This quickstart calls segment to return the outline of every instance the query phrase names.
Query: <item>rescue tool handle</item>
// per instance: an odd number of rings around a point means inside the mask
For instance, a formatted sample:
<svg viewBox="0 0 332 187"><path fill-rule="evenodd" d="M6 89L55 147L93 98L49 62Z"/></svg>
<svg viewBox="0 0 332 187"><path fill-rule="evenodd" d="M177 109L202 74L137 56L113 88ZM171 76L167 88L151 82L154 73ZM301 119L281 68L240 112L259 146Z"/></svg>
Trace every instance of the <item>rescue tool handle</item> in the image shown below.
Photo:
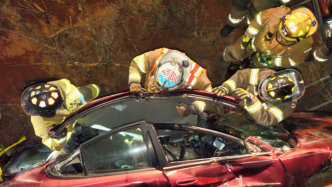
<svg viewBox="0 0 332 187"><path fill-rule="evenodd" d="M199 180L195 177L184 177L186 178L181 178L176 181L176 185L179 186L188 186L193 185Z"/></svg>

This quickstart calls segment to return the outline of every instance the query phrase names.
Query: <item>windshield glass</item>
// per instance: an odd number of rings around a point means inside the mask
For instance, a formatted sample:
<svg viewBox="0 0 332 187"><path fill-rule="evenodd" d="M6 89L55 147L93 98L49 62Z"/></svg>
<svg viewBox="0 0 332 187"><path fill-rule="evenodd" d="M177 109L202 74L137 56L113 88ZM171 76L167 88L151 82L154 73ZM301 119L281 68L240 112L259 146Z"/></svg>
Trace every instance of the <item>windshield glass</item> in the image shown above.
<svg viewBox="0 0 332 187"><path fill-rule="evenodd" d="M138 99L133 96L129 96L108 102L92 108L78 115L73 119L65 124L69 124L76 119L76 125L86 126L99 131L108 131L116 127L133 122L143 120L152 123L170 123L185 124L198 125L201 121L198 115L200 111L193 112L185 116L181 116L176 106L180 104L184 104L187 106L191 106L198 101L204 105L204 113L218 113L218 115L222 115L224 113L225 107L224 103L208 97L190 95L184 94L186 95L161 97L154 96L150 96L143 99ZM234 108L235 107L229 104L228 105Z"/></svg>

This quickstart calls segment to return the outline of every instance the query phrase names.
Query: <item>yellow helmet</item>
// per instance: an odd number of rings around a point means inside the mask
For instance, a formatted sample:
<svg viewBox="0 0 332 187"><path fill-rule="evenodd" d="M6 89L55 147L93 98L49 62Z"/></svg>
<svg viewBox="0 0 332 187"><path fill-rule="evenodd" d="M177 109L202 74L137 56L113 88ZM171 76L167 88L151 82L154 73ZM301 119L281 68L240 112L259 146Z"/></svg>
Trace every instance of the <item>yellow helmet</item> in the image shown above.
<svg viewBox="0 0 332 187"><path fill-rule="evenodd" d="M278 30L277 37L278 42L282 44L283 45L292 45L298 42L302 39L306 38L312 35L316 32L318 28L318 24L317 20L315 16L310 9L309 9L305 7L300 7L296 9L295 9L288 13L282 18L281 19Z"/></svg>

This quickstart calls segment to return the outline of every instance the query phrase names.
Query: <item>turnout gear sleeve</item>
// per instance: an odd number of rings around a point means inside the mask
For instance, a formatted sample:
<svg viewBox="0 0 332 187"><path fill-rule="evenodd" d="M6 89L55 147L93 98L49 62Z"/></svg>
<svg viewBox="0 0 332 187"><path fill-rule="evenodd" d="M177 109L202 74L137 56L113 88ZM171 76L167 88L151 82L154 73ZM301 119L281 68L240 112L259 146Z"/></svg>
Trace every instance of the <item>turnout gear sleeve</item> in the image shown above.
<svg viewBox="0 0 332 187"><path fill-rule="evenodd" d="M332 52L332 37L330 37L326 39L326 44L324 44L318 47L313 51L312 55L314 60L318 62L327 62L331 56Z"/></svg>
<svg viewBox="0 0 332 187"><path fill-rule="evenodd" d="M229 79L224 82L221 86L221 87L225 89L227 94L229 94L233 92L236 88L246 88L249 86L250 74L250 69L245 69L243 70L239 70Z"/></svg>
<svg viewBox="0 0 332 187"><path fill-rule="evenodd" d="M198 80L195 85L194 85L192 89L204 90L207 91L211 92L212 90L211 82L207 76L205 69L198 78Z"/></svg>
<svg viewBox="0 0 332 187"><path fill-rule="evenodd" d="M244 108L249 114L258 124L266 126L272 126L277 124L287 117L294 111L295 107L296 106L295 101L287 102L274 105L270 103L265 103L260 101L256 96L252 95L251 96L251 101L244 105Z"/></svg>
<svg viewBox="0 0 332 187"><path fill-rule="evenodd" d="M60 139L51 138L48 133L51 128L52 128L54 124L58 124L62 122L65 118L62 116L57 116L50 118L46 118L39 116L33 116L32 115L31 120L35 133L35 135L41 138L42 139L42 143L51 149L56 151L60 151L65 143L69 140L73 132L73 129L70 124L67 128L67 135L64 137Z"/></svg>
<svg viewBox="0 0 332 187"><path fill-rule="evenodd" d="M155 60L160 54L162 50L162 48L160 48L155 50L144 53L135 57L131 62L129 68L129 78L128 82L129 86L131 83L139 83L140 85L142 77L148 75L151 70L153 69L153 65Z"/></svg>

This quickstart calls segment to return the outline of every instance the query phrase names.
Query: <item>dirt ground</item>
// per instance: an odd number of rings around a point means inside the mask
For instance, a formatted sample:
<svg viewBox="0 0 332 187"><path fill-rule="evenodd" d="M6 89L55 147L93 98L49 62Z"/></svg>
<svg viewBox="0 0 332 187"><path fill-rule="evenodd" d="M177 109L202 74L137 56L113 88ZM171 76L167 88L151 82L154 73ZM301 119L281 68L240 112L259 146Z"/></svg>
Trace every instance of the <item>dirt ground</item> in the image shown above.
<svg viewBox="0 0 332 187"><path fill-rule="evenodd" d="M54 77L59 78L68 78L74 84L80 86L91 83L95 83L101 86L105 94L115 93L127 89L128 67L132 58L144 52L162 47L178 49L184 52L194 60L207 69L208 75L214 86L221 84L224 80L226 70L219 65L219 60L226 45L233 43L245 31L243 26L238 27L226 38L222 38L219 33L220 29L227 23L226 19L230 10L231 0L211 0L207 1L199 0L139 0L135 1L117 0L88 1L79 0L0 0L0 91L0 146L5 147L15 142L23 136L28 138L27 143L32 143L40 139L35 137L28 117L24 114L20 106L20 95L24 86L28 81L38 78ZM331 73L328 63L307 62L302 64L299 68L304 77L306 85ZM301 111L309 109L332 98L330 88L320 96L305 104L298 106L297 110ZM322 82L307 89L304 98L308 98L323 87L326 82ZM332 112L331 104L318 109ZM318 31L315 37L317 45L320 43Z"/></svg>

